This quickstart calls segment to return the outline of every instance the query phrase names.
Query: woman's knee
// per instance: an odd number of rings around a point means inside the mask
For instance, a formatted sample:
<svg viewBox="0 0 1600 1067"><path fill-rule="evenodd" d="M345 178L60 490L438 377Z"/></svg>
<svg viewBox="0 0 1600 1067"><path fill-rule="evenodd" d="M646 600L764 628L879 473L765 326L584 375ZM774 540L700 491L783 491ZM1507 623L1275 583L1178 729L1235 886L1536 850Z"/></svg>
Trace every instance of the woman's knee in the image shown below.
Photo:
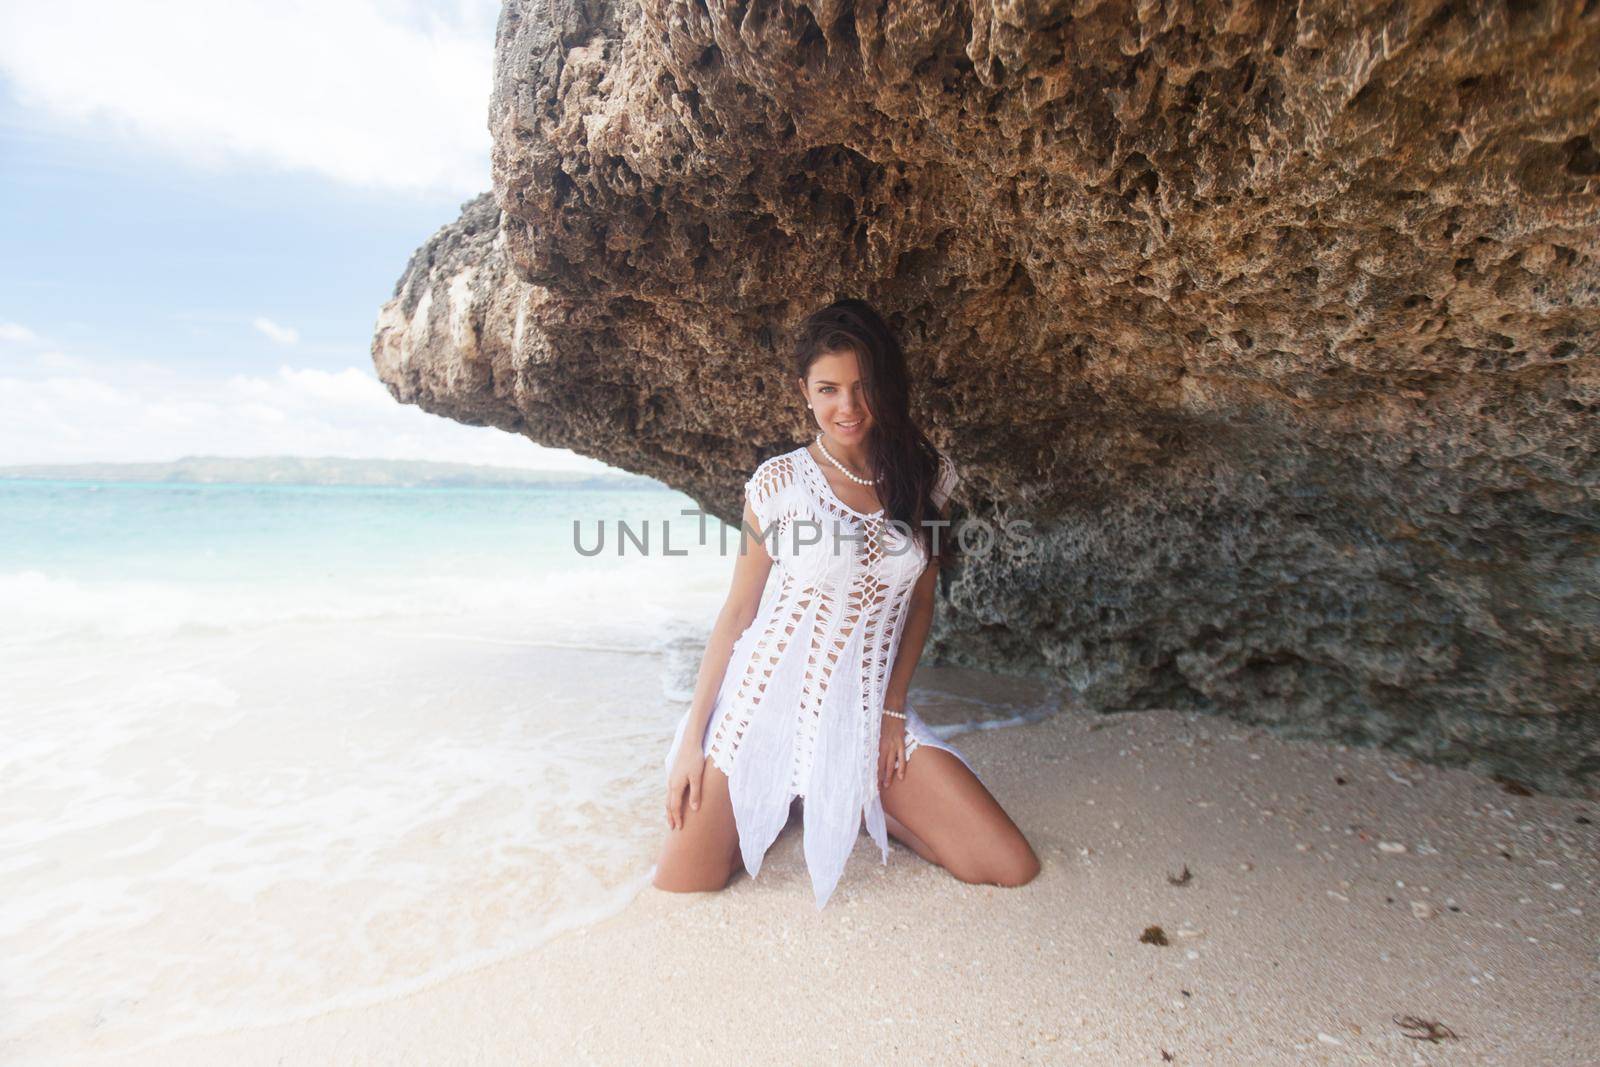
<svg viewBox="0 0 1600 1067"><path fill-rule="evenodd" d="M686 872L664 869L659 866L652 880L653 887L667 892L682 893L709 892L722 891L732 880L734 872L731 868L724 872L702 870Z"/></svg>
<svg viewBox="0 0 1600 1067"><path fill-rule="evenodd" d="M958 880L971 884L992 885L1010 888L1027 884L1040 872L1041 865L1031 848L1024 842L1019 849L1012 849L1001 855L955 863L946 868Z"/></svg>
<svg viewBox="0 0 1600 1067"><path fill-rule="evenodd" d="M1019 887L1032 881L1038 874L1041 868L1040 862L1031 848L1024 844L1020 852L1008 858L1008 861L1001 865L995 884L1007 887Z"/></svg>
<svg viewBox="0 0 1600 1067"><path fill-rule="evenodd" d="M718 892L726 887L726 882L719 884L714 881L705 881L690 879L680 879L664 878L658 875L653 884L656 889L673 893L687 893Z"/></svg>

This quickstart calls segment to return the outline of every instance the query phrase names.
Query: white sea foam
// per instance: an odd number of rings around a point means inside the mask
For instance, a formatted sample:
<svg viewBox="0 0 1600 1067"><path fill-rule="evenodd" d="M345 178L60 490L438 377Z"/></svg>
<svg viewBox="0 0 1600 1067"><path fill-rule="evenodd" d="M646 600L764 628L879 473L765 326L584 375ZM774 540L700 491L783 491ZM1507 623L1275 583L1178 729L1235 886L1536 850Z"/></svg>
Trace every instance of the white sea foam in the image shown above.
<svg viewBox="0 0 1600 1067"><path fill-rule="evenodd" d="M226 633L292 623L371 622L420 618L517 618L520 626L541 623L549 634L629 634L638 644L653 645L658 628L677 619L714 615L733 563L709 557L690 562L637 560L610 567L576 567L554 572L492 573L442 576L397 574L332 581L303 582L288 578L272 582L205 583L139 580L90 580L26 570L0 574L0 648L36 646L47 643Z"/></svg>
<svg viewBox="0 0 1600 1067"><path fill-rule="evenodd" d="M60 577L29 569L0 577L0 900L0 1045L8 1062L60 1062L90 1034L121 1047L354 1003L536 945L556 932L622 906L642 885L658 835L643 813L656 798L656 766L682 679L663 671L663 649L705 637L727 575L714 559L702 567L625 565L604 573L373 579L274 587Z"/></svg>

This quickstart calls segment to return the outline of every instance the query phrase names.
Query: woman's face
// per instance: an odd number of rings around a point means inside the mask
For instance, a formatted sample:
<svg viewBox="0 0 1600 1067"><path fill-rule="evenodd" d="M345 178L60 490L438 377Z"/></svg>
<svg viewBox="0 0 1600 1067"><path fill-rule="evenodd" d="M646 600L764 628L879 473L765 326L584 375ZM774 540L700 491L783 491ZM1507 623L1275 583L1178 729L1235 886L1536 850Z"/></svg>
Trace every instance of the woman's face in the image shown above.
<svg viewBox="0 0 1600 1067"><path fill-rule="evenodd" d="M819 426L831 437L845 444L853 444L865 441L874 421L867 408L863 383L860 378L857 355L852 351L825 354L812 363L802 387L806 399Z"/></svg>

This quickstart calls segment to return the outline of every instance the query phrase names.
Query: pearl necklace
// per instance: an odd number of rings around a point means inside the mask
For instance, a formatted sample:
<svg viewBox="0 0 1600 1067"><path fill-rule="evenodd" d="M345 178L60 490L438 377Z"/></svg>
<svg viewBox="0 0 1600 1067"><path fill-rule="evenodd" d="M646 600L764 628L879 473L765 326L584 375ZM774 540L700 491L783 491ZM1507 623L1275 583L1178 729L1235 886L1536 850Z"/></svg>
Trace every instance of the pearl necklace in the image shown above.
<svg viewBox="0 0 1600 1067"><path fill-rule="evenodd" d="M873 480L859 477L849 470L827 450L823 442L824 435L820 432L816 439L816 443L826 458L846 476L856 483L866 486L872 486L876 484Z"/></svg>

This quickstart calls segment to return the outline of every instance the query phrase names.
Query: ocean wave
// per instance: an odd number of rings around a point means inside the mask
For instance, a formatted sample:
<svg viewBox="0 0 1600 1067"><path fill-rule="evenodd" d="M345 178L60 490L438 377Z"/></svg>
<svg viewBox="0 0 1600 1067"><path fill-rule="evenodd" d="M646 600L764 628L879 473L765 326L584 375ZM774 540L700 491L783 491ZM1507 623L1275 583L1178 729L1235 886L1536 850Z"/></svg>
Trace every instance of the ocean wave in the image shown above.
<svg viewBox="0 0 1600 1067"><path fill-rule="evenodd" d="M445 620L472 620L480 635L511 619L518 637L544 632L575 646L651 648L684 619L712 618L717 608L715 587L703 581L686 581L684 572L652 573L646 568L617 568L614 572L366 576L332 581L262 580L221 583L65 577L33 569L0 574L0 647L24 647L66 642L212 635L294 624Z"/></svg>

